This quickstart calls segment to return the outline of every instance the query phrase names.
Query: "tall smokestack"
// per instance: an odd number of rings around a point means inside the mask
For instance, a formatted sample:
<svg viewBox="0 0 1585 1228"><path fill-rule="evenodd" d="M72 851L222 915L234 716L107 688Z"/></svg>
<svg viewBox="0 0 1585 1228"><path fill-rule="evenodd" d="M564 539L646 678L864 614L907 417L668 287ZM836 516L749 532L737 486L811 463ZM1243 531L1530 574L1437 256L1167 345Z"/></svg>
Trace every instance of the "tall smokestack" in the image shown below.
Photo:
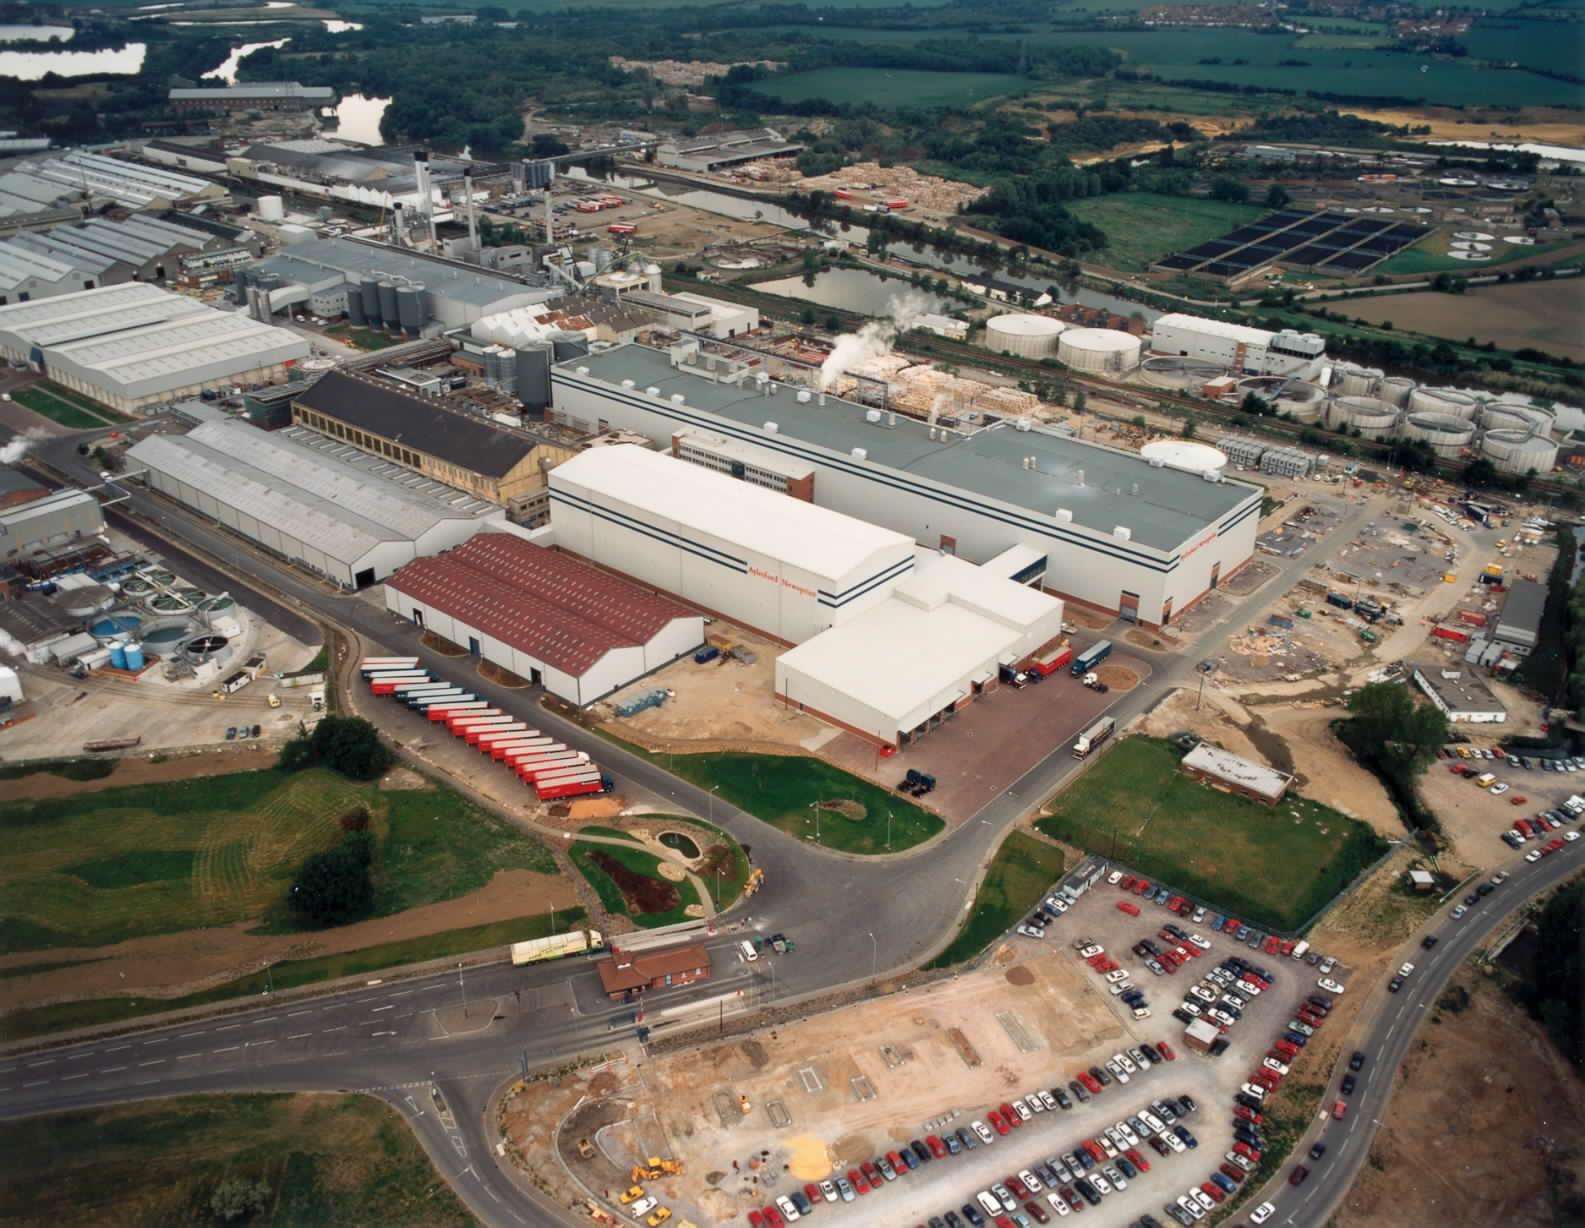
<svg viewBox="0 0 1585 1228"><path fill-rule="evenodd" d="M464 186L470 243L477 257L479 250L479 238L476 209L473 188L470 174L464 174Z"/></svg>
<svg viewBox="0 0 1585 1228"><path fill-rule="evenodd" d="M420 215L426 225L429 239L432 245L436 239L430 170L428 151L416 150L414 154L414 165L416 184L419 197Z"/></svg>

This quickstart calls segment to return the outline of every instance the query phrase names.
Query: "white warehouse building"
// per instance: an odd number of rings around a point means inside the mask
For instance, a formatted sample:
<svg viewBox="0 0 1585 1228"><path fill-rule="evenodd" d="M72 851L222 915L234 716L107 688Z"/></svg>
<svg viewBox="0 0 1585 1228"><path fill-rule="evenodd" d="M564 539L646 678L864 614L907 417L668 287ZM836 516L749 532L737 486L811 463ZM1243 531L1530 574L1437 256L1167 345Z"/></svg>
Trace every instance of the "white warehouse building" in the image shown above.
<svg viewBox="0 0 1585 1228"><path fill-rule="evenodd" d="M1186 358L1246 374L1312 379L1319 374L1325 352L1325 342L1319 335L1287 330L1278 332L1178 313L1158 317L1153 326L1150 348L1154 355Z"/></svg>
<svg viewBox="0 0 1585 1228"><path fill-rule="evenodd" d="M1196 474L1012 420L964 433L802 389L755 381L751 369L680 346L670 352L626 344L553 366L553 420L635 432L668 449L675 434L690 427L811 465L806 495L816 506L903 534L933 549L981 564L1016 547L1027 548L1033 562L1016 577L1069 599L1152 626L1169 622L1249 562L1253 555L1262 490L1221 476ZM722 513L713 518L724 538L745 531L742 520ZM582 462L580 457L552 473L552 501L557 477ZM626 496L638 502L654 492L635 488Z"/></svg>
<svg viewBox="0 0 1585 1228"><path fill-rule="evenodd" d="M484 528L506 529L505 510L422 476L388 466L378 473L365 455L345 459L286 432L267 432L237 420L208 421L184 436L151 435L129 449L129 474L143 469L149 486L276 554L351 590L377 583L411 560L459 545Z"/></svg>
<svg viewBox="0 0 1585 1228"><path fill-rule="evenodd" d="M549 475L552 527L559 547L788 644L798 644L885 598L897 580L915 567L914 544L908 537L629 443L589 450L557 466Z"/></svg>
<svg viewBox="0 0 1585 1228"><path fill-rule="evenodd" d="M1062 634L1064 603L986 568L923 550L927 557L881 601L780 656L775 665L775 693L782 704L810 713L879 744L900 747L919 738L998 684L999 668L1022 660Z"/></svg>

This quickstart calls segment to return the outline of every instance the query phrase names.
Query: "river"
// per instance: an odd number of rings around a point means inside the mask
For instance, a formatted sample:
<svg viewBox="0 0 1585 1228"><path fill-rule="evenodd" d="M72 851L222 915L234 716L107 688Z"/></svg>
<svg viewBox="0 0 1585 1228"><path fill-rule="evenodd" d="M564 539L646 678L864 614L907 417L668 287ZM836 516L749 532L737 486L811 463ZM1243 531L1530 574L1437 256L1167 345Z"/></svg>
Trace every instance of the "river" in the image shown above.
<svg viewBox="0 0 1585 1228"><path fill-rule="evenodd" d="M906 298L917 311L943 312L962 305L931 292L910 285L906 280L886 277L865 269L833 268L814 274L812 286L803 274L755 284L753 289L818 305L852 311L875 317L894 316L900 303Z"/></svg>
<svg viewBox="0 0 1585 1228"><path fill-rule="evenodd" d="M205 79L218 78L228 84L235 84L240 60L255 51L266 48L280 48L290 41L287 37L276 40L241 44L233 47L229 56L215 69L203 75Z"/></svg>
<svg viewBox="0 0 1585 1228"><path fill-rule="evenodd" d="M336 125L325 135L373 146L383 145L384 140L380 130L381 120L392 98L371 98L357 93L341 97L337 107L324 114L336 116Z"/></svg>
<svg viewBox="0 0 1585 1228"><path fill-rule="evenodd" d="M146 55L146 43L130 43L121 48L90 51L0 51L0 75L35 82L51 72L63 77L75 77L101 73L134 74L140 71ZM35 30L39 27L19 27L26 30ZM11 38L27 37L12 33Z"/></svg>

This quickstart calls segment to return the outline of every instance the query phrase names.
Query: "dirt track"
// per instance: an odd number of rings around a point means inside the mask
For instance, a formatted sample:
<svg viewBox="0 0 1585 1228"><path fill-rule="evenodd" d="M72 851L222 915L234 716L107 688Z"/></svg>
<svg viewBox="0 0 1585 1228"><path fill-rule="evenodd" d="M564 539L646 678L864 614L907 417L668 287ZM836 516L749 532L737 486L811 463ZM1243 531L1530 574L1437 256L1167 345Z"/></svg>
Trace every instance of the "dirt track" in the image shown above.
<svg viewBox="0 0 1585 1228"><path fill-rule="evenodd" d="M166 758L156 763L147 756L121 758L109 776L96 780L81 782L44 772L5 782L5 794L9 800L39 800L138 785L159 784L273 767L278 759L275 751L238 746L196 755Z"/></svg>

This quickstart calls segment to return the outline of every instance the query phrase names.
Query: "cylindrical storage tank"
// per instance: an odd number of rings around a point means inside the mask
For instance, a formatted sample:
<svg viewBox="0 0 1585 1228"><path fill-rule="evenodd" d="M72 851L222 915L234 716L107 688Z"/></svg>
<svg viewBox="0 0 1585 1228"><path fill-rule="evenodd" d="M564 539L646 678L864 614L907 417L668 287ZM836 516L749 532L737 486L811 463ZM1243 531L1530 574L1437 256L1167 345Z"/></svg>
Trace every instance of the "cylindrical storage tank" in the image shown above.
<svg viewBox="0 0 1585 1228"><path fill-rule="evenodd" d="M1423 412L1449 414L1473 420L1479 408L1479 402L1472 396L1449 389L1418 387L1409 396L1408 407L1412 412Z"/></svg>
<svg viewBox="0 0 1585 1228"><path fill-rule="evenodd" d="M515 389L517 380L516 375L516 353L514 349L504 346L498 348L498 387L504 392L511 394Z"/></svg>
<svg viewBox="0 0 1585 1228"><path fill-rule="evenodd" d="M386 330L394 330L399 327L399 311L397 297L397 289L395 283L390 281L381 281L376 284L380 310L380 316Z"/></svg>
<svg viewBox="0 0 1585 1228"><path fill-rule="evenodd" d="M421 283L415 283L411 286L415 294L415 299L417 318L415 333L421 333L423 329L431 320L431 315L427 293L425 285Z"/></svg>
<svg viewBox="0 0 1585 1228"><path fill-rule="evenodd" d="M1058 339L1058 359L1074 370L1107 374L1121 374L1139 367L1142 348L1141 338L1119 330L1092 328L1072 328L1063 332Z"/></svg>
<svg viewBox="0 0 1585 1228"><path fill-rule="evenodd" d="M139 642L134 641L128 643L125 647L124 651L125 669L132 671L142 670L144 666L144 654L142 646Z"/></svg>
<svg viewBox="0 0 1585 1228"><path fill-rule="evenodd" d="M252 270L243 268L234 270L232 279L230 295L233 302L240 305L247 302L247 291L252 282L255 275Z"/></svg>
<svg viewBox="0 0 1585 1228"><path fill-rule="evenodd" d="M1559 449L1556 443L1541 436L1515 430L1487 431L1481 442L1481 450L1495 465L1499 472L1512 475L1545 474L1555 467Z"/></svg>
<svg viewBox="0 0 1585 1228"><path fill-rule="evenodd" d="M601 274L609 271L613 264L614 254L611 248L604 246L598 246L593 251L594 261L597 272Z"/></svg>
<svg viewBox="0 0 1585 1228"><path fill-rule="evenodd" d="M356 277L349 277L347 287L347 316L349 324L356 326L362 326L367 322L363 306L362 287L362 280Z"/></svg>
<svg viewBox="0 0 1585 1228"><path fill-rule="evenodd" d="M1517 430L1550 436L1555 426L1555 419L1546 411L1519 404L1496 402L1490 402L1483 407L1480 414L1481 425L1488 430Z"/></svg>
<svg viewBox="0 0 1585 1228"><path fill-rule="evenodd" d="M419 325L419 301L418 294L413 287L405 285L396 288L396 299L398 311L398 318L403 332L410 337L417 336Z"/></svg>
<svg viewBox="0 0 1585 1228"><path fill-rule="evenodd" d="M1276 402L1276 408L1278 412L1301 424L1311 424L1318 421L1326 402L1325 394L1315 385L1295 382L1287 385L1280 392Z"/></svg>
<svg viewBox="0 0 1585 1228"><path fill-rule="evenodd" d="M1334 393L1341 396L1371 396L1382 374L1381 370L1351 365L1342 365L1337 368L1333 385Z"/></svg>
<svg viewBox="0 0 1585 1228"><path fill-rule="evenodd" d="M1140 455L1149 463L1198 474L1222 474L1228 461L1227 454L1210 445L1179 439L1163 439L1147 443L1141 450Z"/></svg>
<svg viewBox="0 0 1585 1228"><path fill-rule="evenodd" d="M551 404L551 385L550 372L553 350L551 344L540 342L526 342L516 347L516 395L527 411L541 412Z"/></svg>
<svg viewBox="0 0 1585 1228"><path fill-rule="evenodd" d="M258 215L261 221L278 223L284 221L285 214L283 199L278 195L267 195L259 198L258 203Z"/></svg>
<svg viewBox="0 0 1585 1228"><path fill-rule="evenodd" d="M112 668L125 669L127 665L126 645L119 641L110 645L110 664Z"/></svg>
<svg viewBox="0 0 1585 1228"><path fill-rule="evenodd" d="M1059 335L1067 329L1062 321L1046 316L1023 314L1008 314L993 318L986 323L985 346L998 353L1010 353L1021 357L1040 358L1056 354Z"/></svg>
<svg viewBox="0 0 1585 1228"><path fill-rule="evenodd" d="M500 368L499 347L491 346L484 350L482 356L484 360L484 378L487 385L493 388L500 386Z"/></svg>
<svg viewBox="0 0 1585 1228"><path fill-rule="evenodd" d="M365 320L368 325L378 327L382 322L383 318L377 280L372 279L362 281L361 290L362 305Z"/></svg>
<svg viewBox="0 0 1585 1228"><path fill-rule="evenodd" d="M1472 423L1455 415L1432 413L1410 413L1403 418L1400 431L1401 437L1408 440L1416 440L1428 443L1436 456L1446 458L1456 458L1474 439L1474 428Z"/></svg>
<svg viewBox="0 0 1585 1228"><path fill-rule="evenodd" d="M1396 427L1400 414L1398 408L1375 397L1357 396L1339 396L1332 399L1326 410L1326 424L1332 428L1343 424L1352 430L1357 429L1363 438L1377 440L1389 438Z"/></svg>
<svg viewBox="0 0 1585 1228"><path fill-rule="evenodd" d="M552 334L550 339L552 344L553 360L558 363L586 355L588 351L588 342L582 334L566 331L559 331Z"/></svg>
<svg viewBox="0 0 1585 1228"><path fill-rule="evenodd" d="M1406 377L1386 377L1379 382L1375 395L1395 406L1402 408L1407 406L1411 395L1416 387L1415 381Z"/></svg>

